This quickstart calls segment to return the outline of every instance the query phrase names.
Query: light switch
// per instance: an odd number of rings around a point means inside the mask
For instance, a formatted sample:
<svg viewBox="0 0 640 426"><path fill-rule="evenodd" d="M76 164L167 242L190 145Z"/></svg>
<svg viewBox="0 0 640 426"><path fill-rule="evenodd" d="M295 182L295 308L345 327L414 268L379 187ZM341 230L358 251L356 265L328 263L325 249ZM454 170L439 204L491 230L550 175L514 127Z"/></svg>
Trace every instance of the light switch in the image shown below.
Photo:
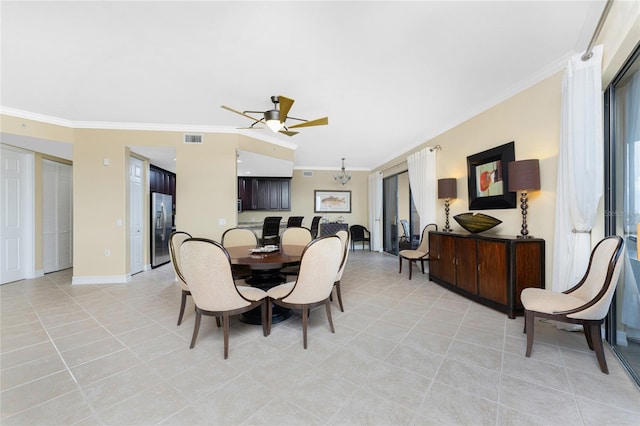
<svg viewBox="0 0 640 426"><path fill-rule="evenodd" d="M219 221L219 225L226 225L226 219L224 218L220 218Z"/></svg>

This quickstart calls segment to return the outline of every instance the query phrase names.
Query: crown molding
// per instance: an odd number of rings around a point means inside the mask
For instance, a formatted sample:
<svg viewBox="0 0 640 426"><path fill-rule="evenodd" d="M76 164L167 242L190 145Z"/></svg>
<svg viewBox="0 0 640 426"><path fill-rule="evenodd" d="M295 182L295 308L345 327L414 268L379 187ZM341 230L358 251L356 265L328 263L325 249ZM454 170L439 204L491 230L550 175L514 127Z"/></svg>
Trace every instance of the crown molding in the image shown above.
<svg viewBox="0 0 640 426"><path fill-rule="evenodd" d="M239 134L290 149L296 150L298 146L292 143L278 139L268 135L264 135L254 131L225 126L173 124L141 123L113 122L87 121L73 121L17 109L9 107L0 106L0 114L75 129L118 130L149 131L197 133Z"/></svg>

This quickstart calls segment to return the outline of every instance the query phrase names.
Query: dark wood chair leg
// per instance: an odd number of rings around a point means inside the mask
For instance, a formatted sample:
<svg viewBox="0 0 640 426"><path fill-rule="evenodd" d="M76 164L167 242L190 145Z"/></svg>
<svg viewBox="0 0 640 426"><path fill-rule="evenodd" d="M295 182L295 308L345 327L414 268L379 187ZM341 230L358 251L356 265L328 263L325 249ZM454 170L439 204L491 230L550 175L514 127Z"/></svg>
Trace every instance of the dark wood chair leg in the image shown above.
<svg viewBox="0 0 640 426"><path fill-rule="evenodd" d="M263 330L263 336L265 337L269 335L268 331L267 326L268 328L267 311L267 303L270 303L266 298L262 300L261 307L262 322Z"/></svg>
<svg viewBox="0 0 640 426"><path fill-rule="evenodd" d="M333 326L331 311L331 306L329 301L327 300L325 304L327 316L330 327L331 332L334 333L335 333L334 324Z"/></svg>
<svg viewBox="0 0 640 426"><path fill-rule="evenodd" d="M398 255L399 261L399 273L402 273L402 256Z"/></svg>
<svg viewBox="0 0 640 426"><path fill-rule="evenodd" d="M583 328L585 337L589 348L590 350L594 350L594 344L592 339L591 330L591 326L587 324L583 324Z"/></svg>
<svg viewBox="0 0 640 426"><path fill-rule="evenodd" d="M533 311L525 310L525 320L526 326L527 342L527 346L525 356L530 358L533 343L534 333L534 315Z"/></svg>
<svg viewBox="0 0 640 426"><path fill-rule="evenodd" d="M190 347L191 350L194 347L197 337L200 325L201 319L201 313L196 310L196 316L194 326L194 330Z"/></svg>
<svg viewBox="0 0 640 426"><path fill-rule="evenodd" d="M222 320L223 324L224 347L224 359L228 359L229 334L229 317L228 313L224 312Z"/></svg>
<svg viewBox="0 0 640 426"><path fill-rule="evenodd" d="M182 321L183 315L185 310L186 304L187 295L189 294L187 291L183 290L181 292L181 305L177 325L180 326Z"/></svg>
<svg viewBox="0 0 640 426"><path fill-rule="evenodd" d="M216 317L216 324L218 328L221 327L221 322L220 317L216 316L215 319Z"/></svg>
<svg viewBox="0 0 640 426"><path fill-rule="evenodd" d="M309 306L305 305L302 308L302 318L303 338L303 345L304 349L307 349L307 334L308 314L308 307Z"/></svg>
<svg viewBox="0 0 640 426"><path fill-rule="evenodd" d="M600 324L596 324L589 326L591 338L599 365L603 373L609 374L608 368L606 362L600 330Z"/></svg>
<svg viewBox="0 0 640 426"><path fill-rule="evenodd" d="M408 259L409 267L409 280L411 280L412 274L412 265L413 261L410 259Z"/></svg>
<svg viewBox="0 0 640 426"><path fill-rule="evenodd" d="M341 295L341 292L340 281L335 282L336 292L340 308L341 312L344 312L343 303Z"/></svg>
<svg viewBox="0 0 640 426"><path fill-rule="evenodd" d="M266 336L270 335L271 328L272 322L272 312L273 308L271 299L266 301L267 305L267 314L266 312L267 323Z"/></svg>

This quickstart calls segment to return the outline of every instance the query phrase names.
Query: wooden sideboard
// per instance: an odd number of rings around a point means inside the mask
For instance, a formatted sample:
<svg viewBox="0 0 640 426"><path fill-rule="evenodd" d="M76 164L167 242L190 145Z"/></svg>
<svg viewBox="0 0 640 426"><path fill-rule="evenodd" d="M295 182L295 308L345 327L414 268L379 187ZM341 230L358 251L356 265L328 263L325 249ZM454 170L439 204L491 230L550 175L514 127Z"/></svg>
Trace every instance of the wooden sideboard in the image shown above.
<svg viewBox="0 0 640 426"><path fill-rule="evenodd" d="M545 240L536 238L521 239L494 235L481 235L431 231L429 235L429 279L455 292L486 306L505 312L511 320L519 313L523 312L520 294L523 289L529 287L545 288Z"/></svg>
<svg viewBox="0 0 640 426"><path fill-rule="evenodd" d="M331 222L326 223L320 223L320 236L332 235L337 233L338 231L343 230L349 231L349 225L345 223Z"/></svg>

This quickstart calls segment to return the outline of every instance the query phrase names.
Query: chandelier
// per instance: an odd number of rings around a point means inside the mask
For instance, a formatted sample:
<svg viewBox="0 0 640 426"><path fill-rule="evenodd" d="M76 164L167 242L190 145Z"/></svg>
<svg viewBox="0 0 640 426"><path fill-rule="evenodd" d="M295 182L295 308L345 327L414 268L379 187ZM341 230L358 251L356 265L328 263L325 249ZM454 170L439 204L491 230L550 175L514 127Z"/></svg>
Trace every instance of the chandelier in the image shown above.
<svg viewBox="0 0 640 426"><path fill-rule="evenodd" d="M344 162L345 158L342 158L342 163L341 172L336 174L334 177L334 179L343 185L344 185L349 182L351 178L351 174L346 173L345 171L345 167Z"/></svg>

